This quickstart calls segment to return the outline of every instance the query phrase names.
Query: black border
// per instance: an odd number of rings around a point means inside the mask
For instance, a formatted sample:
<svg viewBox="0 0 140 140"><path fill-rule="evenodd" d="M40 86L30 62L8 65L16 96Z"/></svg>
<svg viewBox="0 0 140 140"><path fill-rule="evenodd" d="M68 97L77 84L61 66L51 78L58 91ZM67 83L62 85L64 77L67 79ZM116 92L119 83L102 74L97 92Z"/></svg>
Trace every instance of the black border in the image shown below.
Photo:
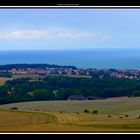
<svg viewBox="0 0 140 140"><path fill-rule="evenodd" d="M6 1L0 1L0 6L140 6L139 1L140 0L10 0Z"/></svg>
<svg viewBox="0 0 140 140"><path fill-rule="evenodd" d="M128 134L130 135L124 134L101 134L103 135L99 134L89 134L91 135L87 134L54 134L56 135L52 134L8 134L10 135L3 134L5 135L0 135L2 140L2 138L9 139L7 138L13 139L14 137L14 140L16 139L20 140L18 139L30 139L30 140L34 138L35 139L39 140L41 139L45 140L50 138L56 140L61 139L59 138L66 140L70 139L71 140L71 139L76 140L82 140L80 139L84 140L82 139L88 140L86 139L93 140L100 140L98 139L105 140L113 140L114 138L118 140L128 140L132 139L133 140L137 137L139 138L139 135L137 134L134 135L130 134L132 135Z"/></svg>

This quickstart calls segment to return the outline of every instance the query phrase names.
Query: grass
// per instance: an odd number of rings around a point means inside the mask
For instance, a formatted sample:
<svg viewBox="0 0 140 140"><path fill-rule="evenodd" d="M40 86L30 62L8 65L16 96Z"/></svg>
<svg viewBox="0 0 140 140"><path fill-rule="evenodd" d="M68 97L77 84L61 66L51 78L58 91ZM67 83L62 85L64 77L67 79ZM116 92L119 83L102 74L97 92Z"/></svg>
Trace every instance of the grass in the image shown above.
<svg viewBox="0 0 140 140"><path fill-rule="evenodd" d="M93 131L91 132L100 131L127 131L131 132L136 131L140 132L140 119L137 119L137 114L140 114L140 97L130 98L124 97L119 98L113 98L101 100L85 101L48 101L30 102L18 103L3 105L0 106L1 110L0 111L1 120L0 118L0 131L39 131L43 132L66 131ZM98 114L84 113L84 109L88 109L91 113L94 110L98 110ZM13 110L15 111L8 110L13 106L18 108L20 110ZM120 113L123 117L120 119ZM125 117L126 113L129 117ZM62 113L59 113L61 109ZM108 117L109 114L112 117Z"/></svg>
<svg viewBox="0 0 140 140"><path fill-rule="evenodd" d="M43 115L39 114L38 115L31 113L33 114L29 114L25 112L19 113L21 112L11 111L2 111L1 109L0 114L1 117L0 122L0 128L4 126L10 126L8 127L12 126L21 125L38 124L46 122L45 121L45 117Z"/></svg>
<svg viewBox="0 0 140 140"><path fill-rule="evenodd" d="M61 74L64 76L70 77L83 78L91 78L91 76L87 75L73 75ZM55 76L60 76L60 74L49 74Z"/></svg>
<svg viewBox="0 0 140 140"><path fill-rule="evenodd" d="M14 78L10 78L0 77L0 85L3 85L6 81L11 80Z"/></svg>
<svg viewBox="0 0 140 140"><path fill-rule="evenodd" d="M21 78L39 78L43 77L43 76L36 74L12 74L12 78L14 79Z"/></svg>
<svg viewBox="0 0 140 140"><path fill-rule="evenodd" d="M39 111L26 111L24 110L16 111L0 110L0 117L1 115L0 124L0 131L4 131L8 132L11 131L22 132L22 131L26 132L30 131L53 132L57 131L62 132L77 131L81 132L86 131L93 131L91 132L100 131L140 131L140 121L135 118L128 118L123 120L119 119L117 115L114 115L111 119L107 118L106 114L102 114L96 115L82 113L78 114L74 113L67 113L51 112L51 113Z"/></svg>
<svg viewBox="0 0 140 140"><path fill-rule="evenodd" d="M12 74L12 78L16 79L17 78L29 78L27 77L34 78L41 78L46 76L42 76L37 74ZM67 75L63 74L63 76L73 77L82 78L91 78L91 76L83 75ZM52 75L55 76L60 76L60 74L48 74L50 75L45 75L48 76Z"/></svg>
<svg viewBox="0 0 140 140"><path fill-rule="evenodd" d="M38 127L41 126L41 127L44 126L44 125L48 127L52 122L53 124L57 123L57 118L53 115L49 113L45 112L24 110L16 110L12 111L10 110L0 109L0 117L1 115L0 124L0 131L7 131L5 132L14 131L25 131L31 127L33 127L37 130L39 131ZM31 129L30 131L32 131Z"/></svg>
<svg viewBox="0 0 140 140"><path fill-rule="evenodd" d="M86 101L88 100L82 101L39 101L15 103L6 105L1 105L1 108L10 108L14 106L18 107L19 109L26 110L31 110L36 109L49 111L54 112L64 111L67 112L80 112L80 113L84 112L84 109L86 109L90 111L91 112L94 110L99 110L97 111L101 114L107 114L111 113L112 114L125 113L129 115L135 115L140 113L140 97L130 98L124 97L121 97L117 98L112 98L100 100L92 100Z"/></svg>

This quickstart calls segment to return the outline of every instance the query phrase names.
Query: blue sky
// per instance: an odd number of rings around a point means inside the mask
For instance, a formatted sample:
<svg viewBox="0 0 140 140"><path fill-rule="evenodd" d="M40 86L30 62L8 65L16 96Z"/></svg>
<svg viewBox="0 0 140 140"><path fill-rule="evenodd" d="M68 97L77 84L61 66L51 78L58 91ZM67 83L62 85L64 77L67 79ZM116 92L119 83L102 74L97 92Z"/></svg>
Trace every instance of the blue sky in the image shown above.
<svg viewBox="0 0 140 140"><path fill-rule="evenodd" d="M0 50L64 50L77 49L102 48L140 48L140 9L0 9Z"/></svg>

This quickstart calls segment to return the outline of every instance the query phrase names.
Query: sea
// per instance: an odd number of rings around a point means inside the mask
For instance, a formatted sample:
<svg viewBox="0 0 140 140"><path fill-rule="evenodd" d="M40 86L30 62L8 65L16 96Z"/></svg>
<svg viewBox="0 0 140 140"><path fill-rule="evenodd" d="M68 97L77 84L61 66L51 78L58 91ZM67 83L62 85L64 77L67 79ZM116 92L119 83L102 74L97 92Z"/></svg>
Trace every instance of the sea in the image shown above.
<svg viewBox="0 0 140 140"><path fill-rule="evenodd" d="M118 69L140 69L140 49L93 49L85 50L87 49L83 50L66 50L60 51L62 50L50 51L4 51L0 51L0 65L7 64L18 64L25 63L29 64L42 63L61 65L70 65L75 66L79 68L88 68L107 69L113 68Z"/></svg>

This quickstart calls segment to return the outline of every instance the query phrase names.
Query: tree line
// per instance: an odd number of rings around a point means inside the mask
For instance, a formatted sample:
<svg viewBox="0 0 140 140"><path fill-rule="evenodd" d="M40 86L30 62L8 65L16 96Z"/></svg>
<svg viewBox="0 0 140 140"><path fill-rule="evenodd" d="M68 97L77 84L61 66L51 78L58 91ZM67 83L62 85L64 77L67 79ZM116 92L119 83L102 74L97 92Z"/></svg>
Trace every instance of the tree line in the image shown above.
<svg viewBox="0 0 140 140"><path fill-rule="evenodd" d="M10 80L5 83L5 85L1 86L0 87L0 104L10 103L15 102L28 101L49 100L67 100L69 96L74 95L81 95L85 97L92 96L96 97L98 99L113 97L128 96L128 97L135 96L140 96L140 80L134 79L113 78L102 78L104 79L96 78L80 78L76 77L58 76L47 76L44 78L40 78L36 80L32 80L31 78L23 78Z"/></svg>
<svg viewBox="0 0 140 140"><path fill-rule="evenodd" d="M16 69L20 69L33 68L31 69L36 68L42 69L51 68L67 68L78 69L74 66L65 66L67 65L62 66L53 64L8 64L4 65L0 65L0 70L7 70Z"/></svg>

